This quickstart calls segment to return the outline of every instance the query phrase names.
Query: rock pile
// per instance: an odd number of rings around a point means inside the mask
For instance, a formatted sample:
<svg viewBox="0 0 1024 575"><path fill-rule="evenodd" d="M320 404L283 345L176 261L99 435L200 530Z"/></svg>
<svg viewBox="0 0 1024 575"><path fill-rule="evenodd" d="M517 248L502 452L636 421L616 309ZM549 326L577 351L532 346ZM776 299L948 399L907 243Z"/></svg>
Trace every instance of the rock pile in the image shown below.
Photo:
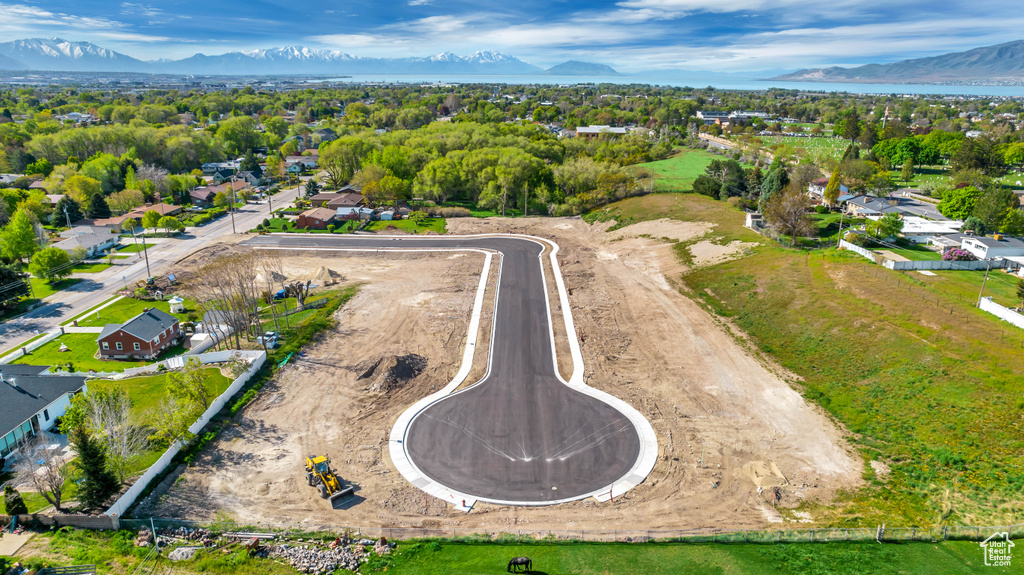
<svg viewBox="0 0 1024 575"><path fill-rule="evenodd" d="M157 533L160 537L165 538L200 542L205 546L210 546L215 544L215 537L208 529L200 528L176 527L178 528L169 528L157 529Z"/></svg>
<svg viewBox="0 0 1024 575"><path fill-rule="evenodd" d="M299 546L281 545L271 549L270 555L274 557L280 557L301 572L314 575L323 575L339 569L347 569L351 571L358 571L362 555L360 546L350 549L339 546L333 549L323 549L306 545Z"/></svg>
<svg viewBox="0 0 1024 575"><path fill-rule="evenodd" d="M192 559L198 550L202 549L202 547L180 547L171 551L166 557L171 561L179 561Z"/></svg>
<svg viewBox="0 0 1024 575"><path fill-rule="evenodd" d="M147 529L143 529L138 532L137 536L134 541L135 546L140 547L147 547L151 545L153 541L153 536L151 532Z"/></svg>

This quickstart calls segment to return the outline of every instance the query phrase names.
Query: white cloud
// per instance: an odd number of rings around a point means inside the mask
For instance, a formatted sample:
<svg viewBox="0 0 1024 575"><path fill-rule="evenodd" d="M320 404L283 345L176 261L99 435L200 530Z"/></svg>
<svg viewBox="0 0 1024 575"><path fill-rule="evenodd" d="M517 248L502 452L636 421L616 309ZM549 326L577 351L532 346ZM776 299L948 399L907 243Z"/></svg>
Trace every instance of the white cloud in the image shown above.
<svg viewBox="0 0 1024 575"><path fill-rule="evenodd" d="M406 5L412 7L419 6L432 5L435 0L409 0Z"/></svg>

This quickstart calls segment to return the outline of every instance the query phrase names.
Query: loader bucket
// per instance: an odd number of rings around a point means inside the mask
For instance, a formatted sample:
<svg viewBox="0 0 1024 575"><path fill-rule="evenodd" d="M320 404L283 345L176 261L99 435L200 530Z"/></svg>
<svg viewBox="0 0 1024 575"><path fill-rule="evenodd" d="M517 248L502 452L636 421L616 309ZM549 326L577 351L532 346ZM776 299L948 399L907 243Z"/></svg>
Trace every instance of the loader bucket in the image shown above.
<svg viewBox="0 0 1024 575"><path fill-rule="evenodd" d="M332 505L336 502L335 501L347 496L353 494L354 491L352 486L344 486L337 492L331 495L329 500Z"/></svg>

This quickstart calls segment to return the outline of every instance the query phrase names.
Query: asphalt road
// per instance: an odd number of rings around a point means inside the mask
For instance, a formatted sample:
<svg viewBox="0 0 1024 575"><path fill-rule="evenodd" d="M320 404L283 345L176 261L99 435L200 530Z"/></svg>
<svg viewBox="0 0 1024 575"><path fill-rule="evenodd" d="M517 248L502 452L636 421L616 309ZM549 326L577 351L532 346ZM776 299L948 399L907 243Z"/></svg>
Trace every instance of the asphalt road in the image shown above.
<svg viewBox="0 0 1024 575"><path fill-rule="evenodd" d="M115 260L119 262L104 272L74 276L82 278L79 283L48 298L43 306L22 315L0 323L0 356L27 339L69 320L110 297L113 291L148 277L145 260L132 258L128 260ZM232 222L229 214L198 228L188 228L185 233L174 238L162 239L148 248L150 268L153 276L173 272L172 264L209 243L232 234ZM249 204L235 212L235 230L239 233L245 233L270 215L267 202ZM300 188L287 188L272 197L273 205L278 208L292 203ZM122 240L122 244L132 243L132 239Z"/></svg>
<svg viewBox="0 0 1024 575"><path fill-rule="evenodd" d="M540 262L541 244L518 238L383 238L367 236L258 236L243 242L249 246L422 249L483 248L503 253L489 371L482 381L431 404L414 419L405 438L406 450L416 467L430 478L454 490L488 500L527 502L545 502L577 497L605 488L626 475L638 458L640 441L636 428L622 413L605 403L568 387L556 377L548 312Z"/></svg>

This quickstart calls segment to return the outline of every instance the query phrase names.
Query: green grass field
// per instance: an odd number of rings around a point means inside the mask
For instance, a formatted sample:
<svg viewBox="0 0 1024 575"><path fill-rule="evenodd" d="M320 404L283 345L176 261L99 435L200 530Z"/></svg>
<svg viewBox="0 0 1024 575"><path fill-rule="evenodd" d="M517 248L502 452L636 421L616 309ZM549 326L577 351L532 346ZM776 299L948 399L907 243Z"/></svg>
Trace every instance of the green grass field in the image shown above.
<svg viewBox="0 0 1024 575"><path fill-rule="evenodd" d="M787 154L792 154L798 157L822 158L829 157L839 160L850 142L841 138L781 136L758 136L766 147L777 152L781 151Z"/></svg>
<svg viewBox="0 0 1024 575"><path fill-rule="evenodd" d="M569 575L643 574L647 575L718 574L770 575L795 574L840 574L861 575L898 573L922 575L999 572L984 566L980 548L974 542L949 542L933 544L882 545L871 543L733 545L695 544L544 544L519 545L440 543L401 543L395 556L367 564L373 573L385 572L400 575L464 575L504 573L508 559L518 556L526 556L533 560L533 574ZM1003 572L1024 572L1022 568L1010 568Z"/></svg>
<svg viewBox="0 0 1024 575"><path fill-rule="evenodd" d="M477 575L506 573L506 563L514 556L527 556L533 561L533 575L684 575L688 574L713 575L928 575L1024 573L1018 562L1006 568L986 567L978 543L954 541L937 543L892 544L860 543L792 544L592 544L574 543L525 545L484 543L402 542L390 556L373 557L359 569L364 574L384 573L402 575ZM100 575L133 573L150 550L133 546L134 531L87 531L67 528L40 534L18 557L29 569L74 564L95 564ZM159 572L171 569L186 573L246 573L250 575L294 575L295 569L272 559L249 557L237 543L220 552L199 552L193 559L174 563L161 556L148 571Z"/></svg>
<svg viewBox="0 0 1024 575"><path fill-rule="evenodd" d="M32 277L30 280L34 299L40 300L50 296L60 291L68 288L78 283L80 279L69 278L50 284L44 279Z"/></svg>
<svg viewBox="0 0 1024 575"><path fill-rule="evenodd" d="M975 303L980 294L985 275L985 270L969 271L941 271L934 271L935 276L921 276L917 279L934 290L943 292L965 303ZM1009 308L1015 308L1022 305L1021 299L1016 296L1016 288L1020 279L1000 270L990 272L983 295L993 297L994 302Z"/></svg>
<svg viewBox="0 0 1024 575"><path fill-rule="evenodd" d="M90 380L88 385L91 391L97 391L110 390L116 388L125 389L132 400L132 411L141 421L145 421L156 412L161 402L167 398L166 387L167 373L159 373L153 375L116 380L106 380L100 379ZM207 386L211 393L211 397L217 397L227 389L232 380L221 373L220 369L213 367L203 369Z"/></svg>
<svg viewBox="0 0 1024 575"><path fill-rule="evenodd" d="M856 255L828 249L809 252L790 250L765 241L745 258L687 272L680 280L699 302L746 333L754 345L801 379L805 398L818 403L854 434L850 440L865 458L882 460L892 468L892 475L883 483L866 467L867 487L841 496L832 508L813 508L821 522L839 526L868 525L1011 524L1019 520L1024 504L1024 436L1017 425L1024 412L1024 364L1005 359L1021 355L1022 333L974 307L983 272L936 272L936 276L886 270ZM743 213L726 204L693 194L657 194L624 200L587 216L587 220L615 218L628 223L661 217L717 223L711 236L720 240L758 241L761 237L742 227ZM685 263L688 249L677 243L677 252ZM1007 282L985 293L1012 288Z"/></svg>
<svg viewBox="0 0 1024 575"><path fill-rule="evenodd" d="M146 308L155 308L170 313L170 304L165 301L147 301L126 297L98 311L90 310L77 317L79 327L102 327L107 324L114 323L122 323L141 313ZM194 303L187 299L184 304L186 310L191 310L195 308ZM185 313L171 314L183 321L187 319L187 311Z"/></svg>
<svg viewBox="0 0 1024 575"><path fill-rule="evenodd" d="M636 168L646 170L654 174L655 178L654 186L656 191L687 191L691 189L693 182L699 175L703 174L705 169L713 160L726 158L726 156L718 156L705 151L685 148L678 148L674 156L667 159L648 163L638 164Z"/></svg>
<svg viewBox="0 0 1024 575"><path fill-rule="evenodd" d="M41 346L27 355L18 358L11 363L38 365L48 365L65 364L72 361L75 371L120 372L127 368L143 366L153 361L114 360L110 359L97 359L98 346L96 341L98 334L94 333L68 333ZM160 354L157 361L183 353L183 347L180 343ZM63 352L59 351L61 343L65 343L69 351Z"/></svg>
<svg viewBox="0 0 1024 575"><path fill-rule="evenodd" d="M108 263L96 261L90 262L82 262L74 265L72 269L73 273L95 273L103 271L112 267Z"/></svg>
<svg viewBox="0 0 1024 575"><path fill-rule="evenodd" d="M371 222L365 229L368 231L374 231L387 234L388 229L392 226L397 229L409 233L423 233L427 231L443 234L447 232L446 221L442 218L428 218L423 225L417 225L414 221L407 219L391 221L379 221Z"/></svg>
<svg viewBox="0 0 1024 575"><path fill-rule="evenodd" d="M140 240L139 244L131 243L127 244L120 247L116 250L119 252L128 254L129 253L137 253L143 251L143 246ZM146 249L153 247L153 244L148 244Z"/></svg>
<svg viewBox="0 0 1024 575"><path fill-rule="evenodd" d="M875 246L873 250L880 253L886 251L902 256L912 261L937 261L941 260L941 255L937 252L928 249L924 247L906 247L894 249L881 246Z"/></svg>

